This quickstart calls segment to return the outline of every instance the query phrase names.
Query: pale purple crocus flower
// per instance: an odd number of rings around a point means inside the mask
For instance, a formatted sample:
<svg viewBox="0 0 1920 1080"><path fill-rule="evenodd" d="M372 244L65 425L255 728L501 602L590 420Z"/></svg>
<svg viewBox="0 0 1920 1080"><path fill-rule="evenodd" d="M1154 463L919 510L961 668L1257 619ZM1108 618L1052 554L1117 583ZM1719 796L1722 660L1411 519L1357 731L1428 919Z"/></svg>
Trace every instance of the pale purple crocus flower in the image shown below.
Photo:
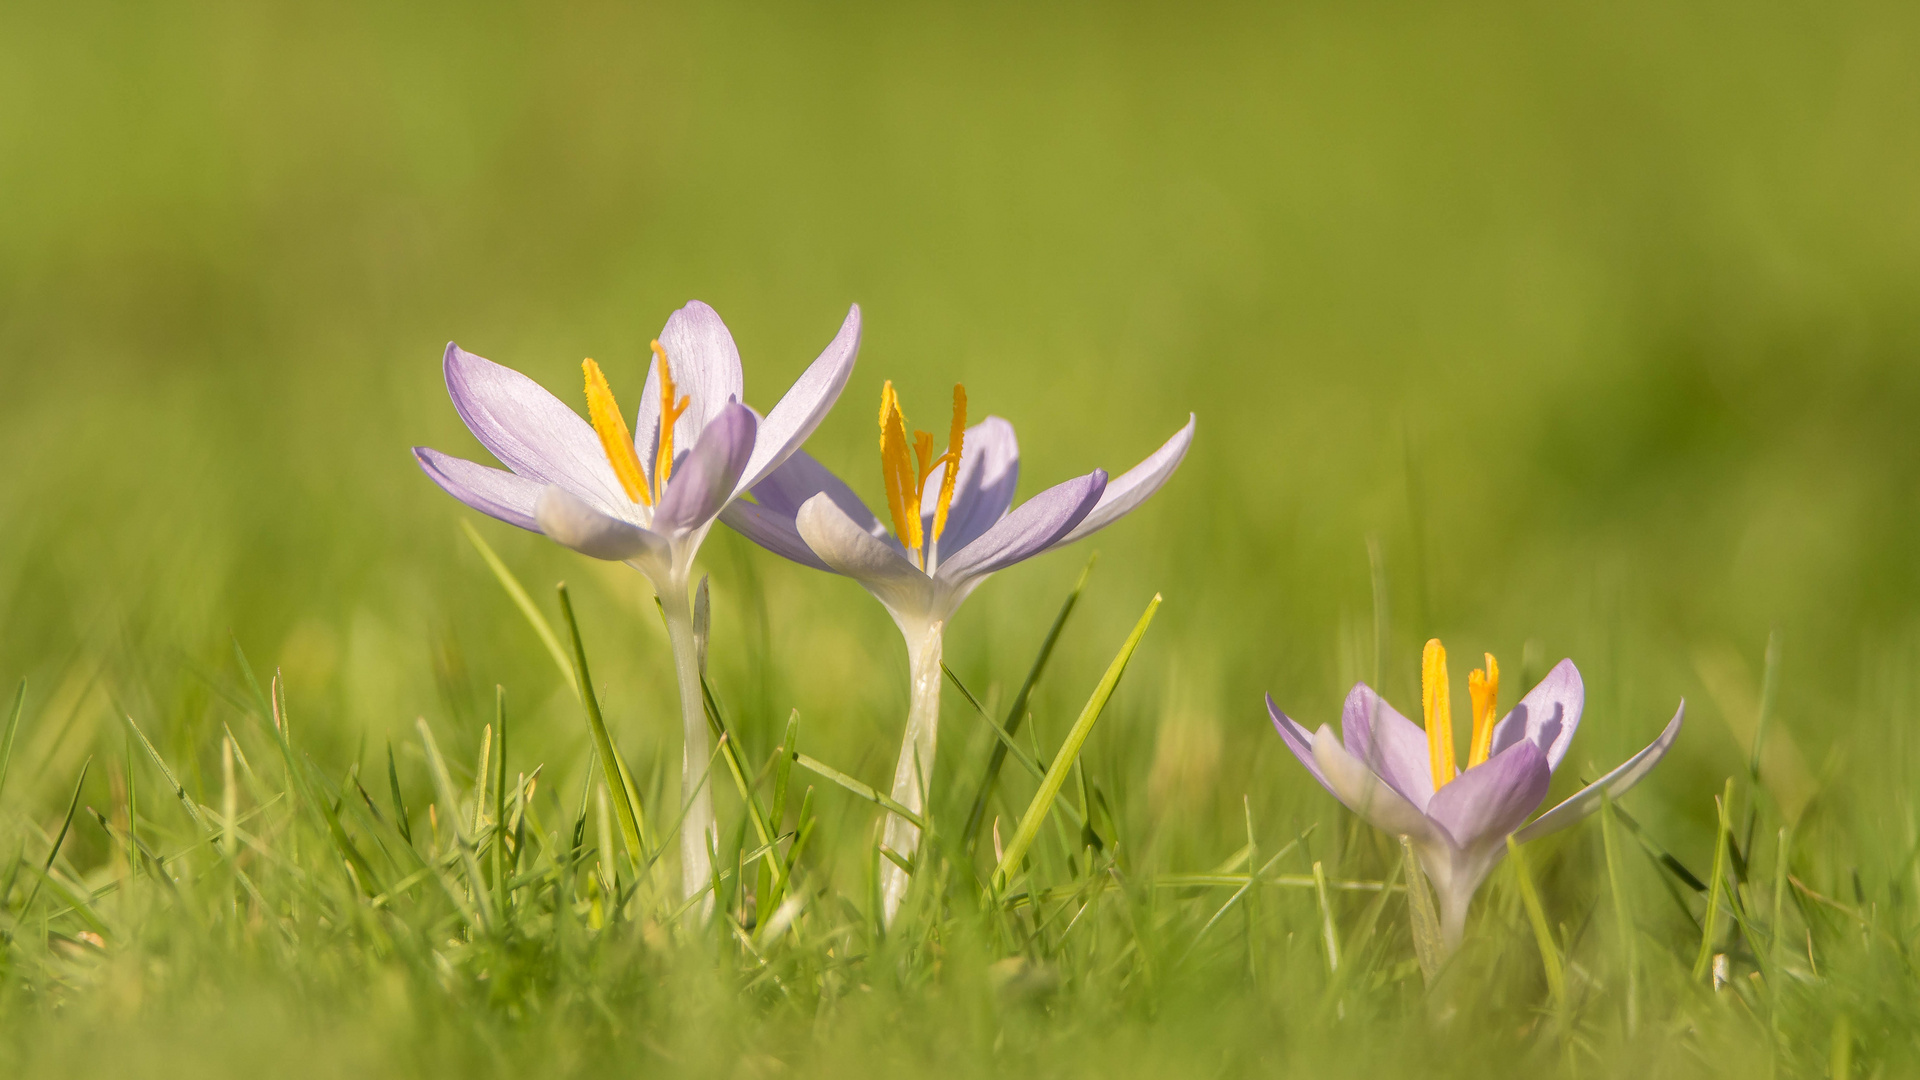
<svg viewBox="0 0 1920 1080"><path fill-rule="evenodd" d="M994 416L965 428L965 393L956 386L954 416L946 453L934 459L932 437L921 432L910 453L897 398L888 382L881 410L883 472L895 531L890 532L849 486L802 450L752 488L752 499L731 503L720 519L764 548L802 564L855 579L882 603L904 636L910 663L910 699L907 725L891 791L892 797L915 814L922 813L935 759L944 627L969 594L993 573L1097 532L1140 506L1172 476L1190 447L1194 418L1137 466L1112 481L1099 469L1054 486L1013 507L1020 455L1012 423ZM911 859L919 841L919 829L898 815L889 815L883 843L902 858ZM884 918L890 922L907 888L908 876L889 859L882 864Z"/></svg>
<svg viewBox="0 0 1920 1080"><path fill-rule="evenodd" d="M1364 684L1356 684L1345 701L1339 738L1328 724L1311 733L1285 715L1268 695L1266 704L1278 733L1316 780L1353 812L1382 831L1407 836L1439 900L1443 946L1450 952L1462 939L1469 903L1482 882L1505 855L1509 835L1519 844L1570 826L1600 808L1605 798L1618 798L1652 771L1677 739L1684 715L1685 701L1659 736L1627 761L1528 823L1547 793L1551 775L1563 762L1581 717L1585 694L1581 676L1571 660L1562 660L1496 725L1493 720L1499 670L1489 655L1486 670L1473 672L1474 728L1468 769L1458 770L1454 763L1444 650L1429 641L1423 672L1424 732Z"/></svg>
<svg viewBox="0 0 1920 1080"><path fill-rule="evenodd" d="M684 891L689 898L711 885L710 847L717 835L706 777L710 753L689 591L694 557L723 507L781 467L821 422L843 389L855 362L862 328L859 307L852 307L834 339L763 419L742 403L743 375L738 351L728 329L713 308L695 300L672 314L656 342L634 429L630 436L604 377L591 359L584 363L591 424L527 376L448 344L443 365L449 395L469 430L508 470L496 469L419 446L413 453L430 478L469 507L524 529L539 532L584 555L630 564L647 578L661 600L672 645L684 728L681 849Z"/></svg>

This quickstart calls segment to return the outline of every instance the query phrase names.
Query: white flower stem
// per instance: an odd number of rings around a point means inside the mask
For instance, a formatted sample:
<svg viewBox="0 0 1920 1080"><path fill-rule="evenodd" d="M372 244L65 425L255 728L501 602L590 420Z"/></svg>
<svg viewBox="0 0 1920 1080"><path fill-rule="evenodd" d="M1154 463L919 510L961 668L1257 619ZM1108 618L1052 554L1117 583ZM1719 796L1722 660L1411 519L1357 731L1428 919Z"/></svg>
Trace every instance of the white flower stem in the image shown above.
<svg viewBox="0 0 1920 1080"><path fill-rule="evenodd" d="M690 600L685 580L678 580L660 593L674 658L683 722L683 762L681 796L685 809L680 831L683 898L691 898L712 883L710 844L717 838L710 787L706 784L711 754L711 742L705 709ZM714 901L710 894L701 907L703 914L711 912Z"/></svg>
<svg viewBox="0 0 1920 1080"><path fill-rule="evenodd" d="M891 792L892 799L925 818L926 790L932 779L936 751L942 675L943 621L933 621L916 628L903 628L910 660L910 701L908 718ZM909 876L898 865L883 857L881 868L884 922L890 924L908 888ZM913 859L920 837L920 829L897 815L888 815L883 843L902 859Z"/></svg>

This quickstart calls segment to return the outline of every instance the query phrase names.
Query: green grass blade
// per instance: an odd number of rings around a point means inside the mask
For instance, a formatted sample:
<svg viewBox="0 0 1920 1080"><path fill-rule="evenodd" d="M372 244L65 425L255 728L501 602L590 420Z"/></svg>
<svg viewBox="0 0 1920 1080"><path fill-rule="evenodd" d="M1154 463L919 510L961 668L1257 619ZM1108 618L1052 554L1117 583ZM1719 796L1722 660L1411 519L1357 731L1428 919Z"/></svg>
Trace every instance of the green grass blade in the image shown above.
<svg viewBox="0 0 1920 1080"><path fill-rule="evenodd" d="M453 838L476 901L470 914L483 931L491 932L493 924L490 896L470 839L463 828L456 791L449 771L426 720L422 717L416 720L416 728L421 739L429 767L429 774L437 796L446 811L442 816Z"/></svg>
<svg viewBox="0 0 1920 1080"><path fill-rule="evenodd" d="M1402 865L1409 905L1410 928L1417 962L1428 985L1437 977L1446 955L1439 917L1422 867L1409 837L1402 834L1399 838L1402 851Z"/></svg>
<svg viewBox="0 0 1920 1080"><path fill-rule="evenodd" d="M17 690L4 733L0 738L0 795L4 794L5 787L18 728L23 712L27 684L26 680L22 679Z"/></svg>
<svg viewBox="0 0 1920 1080"><path fill-rule="evenodd" d="M1026 677L1008 710L1005 722L995 726L996 731L1009 737L1017 732L1026 715L1030 695L1044 672L1063 629L1074 609L1098 557L1097 551L1090 556L1071 591L1059 610ZM962 846L971 854L977 842L995 782L1009 750L1008 740L1002 739L990 756L982 781L971 806L962 835Z"/></svg>
<svg viewBox="0 0 1920 1080"><path fill-rule="evenodd" d="M1156 593L1100 681L1066 737L1022 818L993 875L994 889L1003 891L1025 856L1065 781L1067 772L1071 768L1122 676L1134 651L1150 624L1162 598Z"/></svg>
<svg viewBox="0 0 1920 1080"><path fill-rule="evenodd" d="M131 716L125 716L126 723L150 759L163 776L170 788L194 822L204 832L215 832L213 826L205 819L195 801L188 793L153 745L139 728Z"/></svg>
<svg viewBox="0 0 1920 1080"><path fill-rule="evenodd" d="M793 751L792 756L795 763L837 784L856 795L885 809L924 830L926 824L919 816L901 804L870 786L803 753Z"/></svg>
<svg viewBox="0 0 1920 1080"><path fill-rule="evenodd" d="M1638 1030L1639 969L1637 953L1637 932L1632 914L1627 905L1612 798L1603 791L1603 804L1601 812L1601 828L1606 869L1621 942L1622 961L1626 974L1626 1014L1629 1034Z"/></svg>
<svg viewBox="0 0 1920 1080"><path fill-rule="evenodd" d="M566 586L563 582L557 588L561 609L569 629L573 647L576 683L575 690L583 704L628 851L634 867L644 863L645 855L635 810L630 802L623 769L607 729L592 684L584 646Z"/></svg>
<svg viewBox="0 0 1920 1080"><path fill-rule="evenodd" d="M387 745L387 762L390 793L396 828L410 846L413 842L410 827L410 818L397 775L397 768L391 740Z"/></svg>
<svg viewBox="0 0 1920 1080"><path fill-rule="evenodd" d="M1700 945L1692 971L1692 979L1699 980L1708 977L1718 930L1720 905L1726 877L1730 831L1730 824L1727 813L1733 790L1733 783L1730 777L1726 783L1724 795L1716 797L1718 817L1715 851Z"/></svg>
<svg viewBox="0 0 1920 1080"><path fill-rule="evenodd" d="M580 690L571 662L556 632L517 578L468 520L463 518L460 522L463 532L540 639L566 681L578 694Z"/></svg>
<svg viewBox="0 0 1920 1080"><path fill-rule="evenodd" d="M1564 965L1520 846L1509 836L1506 842L1516 881L1541 957L1546 979L1556 1012L1563 1011L1567 1002Z"/></svg>
<svg viewBox="0 0 1920 1080"><path fill-rule="evenodd" d="M91 765L91 756L82 765L60 829L55 838L41 867L42 878L57 886L48 875L70 830L72 822L79 805L80 796ZM37 881L19 910L23 913L29 911L39 889L39 882Z"/></svg>

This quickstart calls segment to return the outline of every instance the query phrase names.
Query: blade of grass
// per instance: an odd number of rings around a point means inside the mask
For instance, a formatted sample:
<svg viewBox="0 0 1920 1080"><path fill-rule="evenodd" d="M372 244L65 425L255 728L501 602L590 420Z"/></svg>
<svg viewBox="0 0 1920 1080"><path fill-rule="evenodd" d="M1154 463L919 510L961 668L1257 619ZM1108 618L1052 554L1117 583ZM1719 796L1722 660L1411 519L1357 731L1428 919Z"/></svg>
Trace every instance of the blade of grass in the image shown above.
<svg viewBox="0 0 1920 1080"><path fill-rule="evenodd" d="M1626 1007L1627 1029L1631 1036L1638 1028L1638 982L1637 933L1632 914L1627 904L1611 796L1603 791L1603 804L1601 812L1601 831L1610 891L1621 939L1622 963L1626 972Z"/></svg>
<svg viewBox="0 0 1920 1080"><path fill-rule="evenodd" d="M1730 825L1727 813L1733 790L1733 780L1728 778L1723 796L1715 796L1718 813L1715 851L1700 946L1691 975L1697 981L1707 977L1711 968L1714 945L1717 938L1720 904L1726 878Z"/></svg>
<svg viewBox="0 0 1920 1080"><path fill-rule="evenodd" d="M4 793L19 724L22 716L27 685L26 679L22 679L16 693L4 734L0 739L0 794Z"/></svg>
<svg viewBox="0 0 1920 1080"><path fill-rule="evenodd" d="M468 520L463 518L460 522L463 532L540 639L568 684L579 695L580 687L575 680L576 676L566 651L554 629L516 577Z"/></svg>
<svg viewBox="0 0 1920 1080"><path fill-rule="evenodd" d="M1430 985L1437 976L1446 956L1438 914L1422 867L1409 837L1403 834L1399 839L1402 850L1402 864L1409 904L1409 919L1416 958L1425 981Z"/></svg>
<svg viewBox="0 0 1920 1080"><path fill-rule="evenodd" d="M69 831L79 804L80 795L91 766L91 756L82 765L60 829L53 842L41 868L42 878L51 882L48 876ZM23 915L30 909L39 889L39 881L35 885L19 909Z"/></svg>
<svg viewBox="0 0 1920 1080"><path fill-rule="evenodd" d="M1122 676L1136 647L1146 631L1161 601L1161 596L1156 593L1105 673L1067 735L1021 820L993 876L993 888L1003 891L1025 856L1065 781L1067 771L1076 759Z"/></svg>
<svg viewBox="0 0 1920 1080"><path fill-rule="evenodd" d="M392 744L390 739L387 745L387 759L391 801L397 829L410 846L413 842L410 827L409 813L398 781L396 764Z"/></svg>
<svg viewBox="0 0 1920 1080"><path fill-rule="evenodd" d="M1311 865L1317 903L1321 914L1323 943L1325 951L1325 957L1330 975L1337 975L1340 967L1340 947L1328 896L1327 881L1322 862L1317 860Z"/></svg>
<svg viewBox="0 0 1920 1080"><path fill-rule="evenodd" d="M151 760L163 776L171 790L182 804L193 821L204 832L213 832L213 828L200 811L195 802L149 740L139 728L131 716L125 716L127 724Z"/></svg>
<svg viewBox="0 0 1920 1080"><path fill-rule="evenodd" d="M574 656L575 691L584 705L589 724L631 861L636 868L646 860L635 809L630 803L622 766L605 724L592 684L583 642L566 585L562 582L557 588L561 609L570 633Z"/></svg>
<svg viewBox="0 0 1920 1080"><path fill-rule="evenodd" d="M1015 733L1026 716L1028 703L1032 690L1042 676L1065 624L1075 607L1098 557L1096 551L1090 557L1056 616L1024 681L1008 710L1006 720L995 728L1009 737ZM971 855L977 842L987 809L987 804L1010 745L1009 741L1002 739L990 756L985 773L970 809L962 835L962 847Z"/></svg>
<svg viewBox="0 0 1920 1080"><path fill-rule="evenodd" d="M856 795L885 809L921 829L925 830L925 823L919 816L901 804L870 786L803 753L793 751L792 756L795 763L837 784Z"/></svg>
<svg viewBox="0 0 1920 1080"><path fill-rule="evenodd" d="M1556 1013L1563 1012L1567 1001L1564 965L1520 846L1509 836L1506 843L1515 878L1541 957L1547 983Z"/></svg>
<svg viewBox="0 0 1920 1080"><path fill-rule="evenodd" d="M493 925L490 897L472 845L462 826L456 793L450 773L425 718L416 719L416 727L424 748L431 778L437 797L448 810L443 816L452 835L475 900L471 913L481 930L490 933Z"/></svg>

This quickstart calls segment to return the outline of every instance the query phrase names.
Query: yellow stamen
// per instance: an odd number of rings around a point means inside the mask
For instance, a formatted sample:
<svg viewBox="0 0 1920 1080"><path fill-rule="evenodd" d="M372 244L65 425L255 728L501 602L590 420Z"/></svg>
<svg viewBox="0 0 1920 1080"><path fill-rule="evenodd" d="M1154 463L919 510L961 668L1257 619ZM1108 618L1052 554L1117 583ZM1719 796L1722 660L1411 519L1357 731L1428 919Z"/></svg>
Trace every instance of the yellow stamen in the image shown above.
<svg viewBox="0 0 1920 1080"><path fill-rule="evenodd" d="M1451 727L1450 688L1444 647L1438 639L1430 639L1424 647L1422 669L1422 704L1434 787L1436 791L1454 778L1457 770Z"/></svg>
<svg viewBox="0 0 1920 1080"><path fill-rule="evenodd" d="M652 501L633 439L626 425L604 374L593 359L583 360L586 393L591 421L609 461L626 494L634 502L651 505Z"/></svg>
<svg viewBox="0 0 1920 1080"><path fill-rule="evenodd" d="M656 492L663 493L671 474L674 458L673 435L676 422L690 405L690 397L681 397L676 400L676 387L672 377L667 353L659 340L652 340L650 347L658 361L660 380L660 408L661 416L655 474Z"/></svg>
<svg viewBox="0 0 1920 1080"><path fill-rule="evenodd" d="M904 416L892 384L889 379L884 385L879 416L883 479L896 534L916 562L922 543L918 486L910 450L907 441Z"/></svg>
<svg viewBox="0 0 1920 1080"><path fill-rule="evenodd" d="M943 458L946 468L937 498L933 528L933 539L936 543L944 530L955 489L958 471L962 456L966 421L967 398L962 384L955 384L948 448Z"/></svg>
<svg viewBox="0 0 1920 1080"><path fill-rule="evenodd" d="M1469 687L1473 708L1473 729L1469 761L1470 768L1488 760L1497 714L1496 710L1499 681L1498 666L1492 654L1488 652L1485 656L1486 665L1484 670L1476 669L1469 674Z"/></svg>
<svg viewBox="0 0 1920 1080"><path fill-rule="evenodd" d="M966 416L966 397L963 385L956 384L947 451L936 457L933 453L933 434L916 430L909 445L905 418L890 380L884 384L880 413L882 470L895 532L918 566L926 567L924 549L937 540L944 530L954 491L963 447ZM934 470L944 464L946 468L936 500L930 536L921 516L926 484Z"/></svg>

